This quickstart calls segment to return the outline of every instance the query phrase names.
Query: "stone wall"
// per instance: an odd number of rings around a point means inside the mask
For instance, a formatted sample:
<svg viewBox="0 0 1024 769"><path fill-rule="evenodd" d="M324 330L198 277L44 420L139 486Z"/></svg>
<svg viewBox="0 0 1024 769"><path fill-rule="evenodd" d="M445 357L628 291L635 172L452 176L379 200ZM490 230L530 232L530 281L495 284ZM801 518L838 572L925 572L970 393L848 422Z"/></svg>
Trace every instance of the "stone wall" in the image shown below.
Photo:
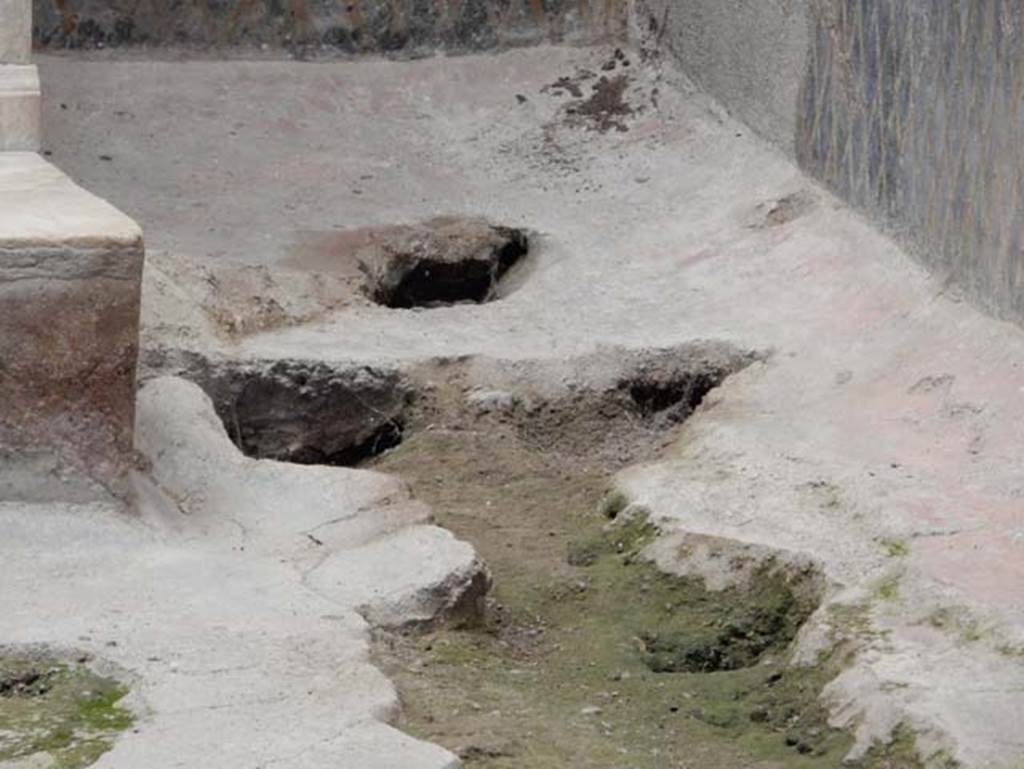
<svg viewBox="0 0 1024 769"><path fill-rule="evenodd" d="M585 42L624 35L626 6L618 0L347 0L159 0L141 3L131 0L35 0L35 45L52 48L88 48L136 45L232 46L263 45L286 48L303 55L376 52L472 51L547 41L571 40Z"/></svg>
<svg viewBox="0 0 1024 769"><path fill-rule="evenodd" d="M929 267L958 286L994 314L1024 320L1024 257L1021 232L1024 216L1024 11L1018 0L638 0L638 25L684 65L690 75L738 116L795 157L806 171L893 231Z"/></svg>
<svg viewBox="0 0 1024 769"><path fill-rule="evenodd" d="M812 40L800 104L796 148L802 165L855 204L886 219L911 237L932 268L948 274L991 309L1024 318L1024 112L1024 14L1018 0L938 0L931 2L846 0L821 4L814 10Z"/></svg>

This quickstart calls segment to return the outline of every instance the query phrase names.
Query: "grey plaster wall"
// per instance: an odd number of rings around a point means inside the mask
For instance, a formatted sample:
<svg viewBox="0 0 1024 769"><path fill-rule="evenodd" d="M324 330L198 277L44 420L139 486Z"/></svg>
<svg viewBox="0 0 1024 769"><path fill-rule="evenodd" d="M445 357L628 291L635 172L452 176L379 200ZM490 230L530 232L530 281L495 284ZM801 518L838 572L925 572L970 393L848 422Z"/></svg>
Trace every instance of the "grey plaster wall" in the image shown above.
<svg viewBox="0 0 1024 769"><path fill-rule="evenodd" d="M789 151L810 174L894 231L935 272L963 288L975 300L996 314L1024 320L1024 10L1020 0L639 0L640 23L684 66L692 77L759 132Z"/></svg>
<svg viewBox="0 0 1024 769"><path fill-rule="evenodd" d="M795 136L798 95L805 68L811 28L807 0L637 0L635 22L643 36L677 59L700 86L720 99L739 117L760 133L782 146L791 147Z"/></svg>
<svg viewBox="0 0 1024 769"><path fill-rule="evenodd" d="M287 48L302 55L329 55L333 53L470 51L541 42L566 40L587 42L623 36L627 15L625 3L613 0L141 0L34 0L35 15L34 30L36 46L46 48L88 48L139 45L229 46L264 45Z"/></svg>

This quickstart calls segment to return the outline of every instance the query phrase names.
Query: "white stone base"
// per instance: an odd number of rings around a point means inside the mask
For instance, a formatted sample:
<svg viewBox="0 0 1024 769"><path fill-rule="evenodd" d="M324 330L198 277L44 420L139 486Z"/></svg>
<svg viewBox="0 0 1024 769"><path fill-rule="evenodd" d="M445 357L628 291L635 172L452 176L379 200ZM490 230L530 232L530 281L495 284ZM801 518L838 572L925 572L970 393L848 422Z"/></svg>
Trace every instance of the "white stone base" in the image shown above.
<svg viewBox="0 0 1024 769"><path fill-rule="evenodd" d="M127 494L126 475L133 465L132 440L139 302L143 248L139 227L116 209L73 184L66 176L32 152L0 152L0 431L0 499L78 499Z"/></svg>
<svg viewBox="0 0 1024 769"><path fill-rule="evenodd" d="M0 151L38 151L40 147L40 86L37 68L33 65L0 64Z"/></svg>

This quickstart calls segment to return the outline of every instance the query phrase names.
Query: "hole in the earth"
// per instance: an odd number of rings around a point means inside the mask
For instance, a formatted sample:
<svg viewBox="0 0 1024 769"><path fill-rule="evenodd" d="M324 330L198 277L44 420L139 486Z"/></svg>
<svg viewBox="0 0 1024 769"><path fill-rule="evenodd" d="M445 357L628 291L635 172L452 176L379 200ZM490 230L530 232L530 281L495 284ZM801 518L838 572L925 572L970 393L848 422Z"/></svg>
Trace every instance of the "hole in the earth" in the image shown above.
<svg viewBox="0 0 1024 769"><path fill-rule="evenodd" d="M481 220L443 217L401 231L402 235L381 243L361 259L360 266L366 276L368 296L376 303L392 308L434 307L465 303L483 303L498 298L501 280L529 253L529 240L524 230L491 225Z"/></svg>
<svg viewBox="0 0 1024 769"><path fill-rule="evenodd" d="M708 392L720 385L726 377L754 361L758 357L713 344L695 343L687 346L621 355L617 361L602 353L594 357L601 368L614 365L620 373L608 377L598 376L590 383L576 381L568 392L530 400L528 407L519 409L513 420L523 438L538 449L557 452L563 457L587 457L599 460L611 469L655 454L671 437L670 429L684 422L703 401Z"/></svg>
<svg viewBox="0 0 1024 769"><path fill-rule="evenodd" d="M399 445L403 436L404 425L400 418L396 417L392 421L382 424L363 440L357 443L339 449L328 455L314 450L308 458L299 459L293 458L289 461L311 464L325 464L337 466L356 466L385 452Z"/></svg>
<svg viewBox="0 0 1024 769"><path fill-rule="evenodd" d="M230 438L247 456L306 464L356 466L401 444L405 427L405 410L411 396L395 372L368 367L336 369L321 363L279 362L271 365L221 366L210 369L200 381L209 394Z"/></svg>
<svg viewBox="0 0 1024 769"><path fill-rule="evenodd" d="M709 391L720 384L726 373L723 372L702 373L664 377L645 375L620 383L620 387L625 388L641 416L650 417L672 409L678 417L684 418L695 410Z"/></svg>
<svg viewBox="0 0 1024 769"><path fill-rule="evenodd" d="M733 671L759 664L765 656L784 653L816 606L816 598L802 597L784 572L769 564L758 570L750 584L718 593L710 593L700 584L685 580L675 581L672 601L665 604L665 613L640 633L644 645L645 663L651 671L661 673Z"/></svg>
<svg viewBox="0 0 1024 769"><path fill-rule="evenodd" d="M0 697L24 697L39 696L47 691L49 687L48 679L52 677L52 671L43 671L37 668L30 668L26 670L9 672L0 675Z"/></svg>
<svg viewBox="0 0 1024 769"><path fill-rule="evenodd" d="M717 592L709 590L700 577L671 575L660 571L639 558L641 551L657 537L657 531L642 514L607 529L589 540L569 544L567 562L598 574L614 569L625 586L637 579L633 630L642 645L641 656L646 667L656 673L704 673L739 670L757 665L767 657L783 655L820 601L821 578L813 568L790 566L762 556L753 557L744 553L741 545L724 540L692 537L712 541L710 559L728 564L728 571L737 576L735 585Z"/></svg>

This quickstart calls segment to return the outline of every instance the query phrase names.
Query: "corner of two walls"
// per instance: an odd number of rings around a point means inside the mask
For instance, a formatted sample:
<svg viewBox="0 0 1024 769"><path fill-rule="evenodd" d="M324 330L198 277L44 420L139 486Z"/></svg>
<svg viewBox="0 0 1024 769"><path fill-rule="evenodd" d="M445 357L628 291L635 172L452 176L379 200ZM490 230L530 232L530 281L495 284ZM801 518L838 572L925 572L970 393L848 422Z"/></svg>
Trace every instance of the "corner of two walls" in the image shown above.
<svg viewBox="0 0 1024 769"><path fill-rule="evenodd" d="M634 24L677 60L690 77L756 131L794 157L805 171L890 231L940 279L949 280L990 313L1020 322L1024 319L1024 33L1024 6L1012 0L937 0L925 3L902 0L636 0Z"/></svg>
<svg viewBox="0 0 1024 769"><path fill-rule="evenodd" d="M694 82L725 105L734 115L770 141L792 153L797 124L796 107L805 70L810 31L807 16L808 0L634 0L632 15L635 32L651 45L675 59Z"/></svg>

